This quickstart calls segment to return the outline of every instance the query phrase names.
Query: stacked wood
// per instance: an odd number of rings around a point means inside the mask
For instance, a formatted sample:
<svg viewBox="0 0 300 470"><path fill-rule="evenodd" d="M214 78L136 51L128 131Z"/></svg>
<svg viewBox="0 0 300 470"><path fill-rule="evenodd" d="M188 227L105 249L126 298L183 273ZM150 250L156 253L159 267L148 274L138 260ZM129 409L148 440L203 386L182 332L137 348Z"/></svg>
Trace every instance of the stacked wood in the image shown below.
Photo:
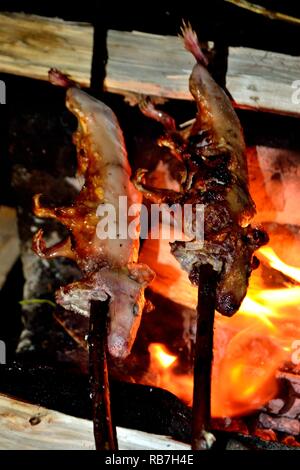
<svg viewBox="0 0 300 470"><path fill-rule="evenodd" d="M75 374L65 373L43 367L25 368L19 363L9 367L2 366L1 379L0 406L0 449L93 449L94 445L91 415L88 404L87 380ZM189 442L191 415L190 409L179 402L177 398L162 390L134 384L113 383L112 394L114 410L117 418L117 432L120 450L188 450L190 446L179 441ZM256 413L242 418L213 419L212 429L223 433L223 442L227 449L262 446L264 441L269 443L270 448L283 448L279 445L299 446L299 404L300 376L290 372L279 372L278 376L282 391L281 395L267 404L263 409ZM35 400L35 404L30 404L27 400ZM133 425L138 430L127 429ZM175 437L163 437L162 433ZM17 394L18 398L13 398L12 394ZM57 390L56 397L52 391ZM158 431L161 435L152 434ZM146 428L147 433L140 430ZM178 431L181 426L181 435ZM153 423L149 425L152 418Z"/></svg>
<svg viewBox="0 0 300 470"><path fill-rule="evenodd" d="M95 450L93 431L93 425L92 421L75 417L41 407L37 405L26 403L0 394L0 446L1 450ZM134 430L118 427L117 434L120 450L188 450L190 447L186 444L181 443L165 436L160 436Z"/></svg>
<svg viewBox="0 0 300 470"><path fill-rule="evenodd" d="M72 75L74 79L84 86L89 86L91 70L93 41L93 28L90 24L70 22L55 18L45 18L32 15L0 13L0 72L15 74L47 81L48 68L54 67ZM131 32L110 30L107 36L108 59L105 86L107 91L128 96L143 94L159 97L192 100L188 88L188 80L193 64L193 59L184 49L179 38L171 36L161 36L135 31ZM237 106L299 116L300 110L298 99L292 100L292 95L297 91L291 86L300 77L300 58L277 53L240 47L229 47L227 87Z"/></svg>

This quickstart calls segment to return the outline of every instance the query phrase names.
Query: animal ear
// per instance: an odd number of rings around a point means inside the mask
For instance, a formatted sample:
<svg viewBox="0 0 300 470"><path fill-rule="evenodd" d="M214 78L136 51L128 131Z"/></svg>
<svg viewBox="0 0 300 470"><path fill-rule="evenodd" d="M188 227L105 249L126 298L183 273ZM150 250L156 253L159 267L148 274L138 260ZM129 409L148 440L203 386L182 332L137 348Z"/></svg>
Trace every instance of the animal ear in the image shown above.
<svg viewBox="0 0 300 470"><path fill-rule="evenodd" d="M151 270L146 264L140 263L130 263L128 267L129 273L129 277L145 287L154 279L155 275L154 271Z"/></svg>

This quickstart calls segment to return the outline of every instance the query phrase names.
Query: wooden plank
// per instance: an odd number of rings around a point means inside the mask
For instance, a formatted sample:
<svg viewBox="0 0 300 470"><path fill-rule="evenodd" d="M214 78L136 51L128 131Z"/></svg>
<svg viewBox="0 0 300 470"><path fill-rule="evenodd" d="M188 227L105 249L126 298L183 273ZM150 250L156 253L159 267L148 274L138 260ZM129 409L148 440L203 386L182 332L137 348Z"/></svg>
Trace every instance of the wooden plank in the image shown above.
<svg viewBox="0 0 300 470"><path fill-rule="evenodd" d="M300 115L300 103L292 100L292 97L295 90L292 86L294 81L300 80L300 57L291 56L267 51L248 48L235 48L231 47L229 51L227 82L227 87L239 107L243 107L280 113L285 114L296 115Z"/></svg>
<svg viewBox="0 0 300 470"><path fill-rule="evenodd" d="M9 272L16 261L19 255L20 251L16 217L16 213L15 209L8 207L4 206L0 206L0 290L4 283Z"/></svg>
<svg viewBox="0 0 300 470"><path fill-rule="evenodd" d="M94 445L93 426L92 422L81 418L77 418L32 404L26 403L0 394L0 450L94 450ZM117 427L117 433L120 450L189 450L190 446L176 441L165 436L154 435L140 431Z"/></svg>
<svg viewBox="0 0 300 470"><path fill-rule="evenodd" d="M57 18L45 18L37 16L13 13L0 13L0 72L14 74L48 81L48 71L50 67L58 68L72 75L74 79L84 86L89 86L91 67L93 40L93 27L85 23L66 22Z"/></svg>
<svg viewBox="0 0 300 470"><path fill-rule="evenodd" d="M109 60L107 66L107 75L106 84L109 91L123 93L128 91L163 97L190 100L191 96L188 87L188 81L194 62L193 56L185 51L179 38L170 36L161 36L138 32L131 32L109 31L108 40ZM292 103L292 82L300 78L300 58L266 51L239 47L230 47L228 60L227 87L238 106L287 114L300 114L300 104Z"/></svg>
<svg viewBox="0 0 300 470"><path fill-rule="evenodd" d="M89 86L92 55L93 27L85 23L68 22L55 18L46 18L30 15L0 13L0 72L4 72L46 80L49 67L55 67L72 75L74 79L85 86ZM108 91L123 94L144 94L169 98L192 99L188 89L188 78L194 62L190 54L185 51L179 38L171 36L162 36L134 31L130 32L109 30L108 35L108 53L109 57L105 85ZM292 83L300 78L300 58L277 53L245 48L231 47L229 51L227 86L238 106L287 114L300 115L300 105L292 101Z"/></svg>
<svg viewBox="0 0 300 470"><path fill-rule="evenodd" d="M184 50L182 42L178 37L154 35L135 31L129 32L110 30L107 39L109 59L107 65L107 75L105 84L108 90L114 92L123 93L124 91L168 98L185 99L190 100L191 96L188 87L188 81L190 73L194 64L194 60L192 56Z"/></svg>

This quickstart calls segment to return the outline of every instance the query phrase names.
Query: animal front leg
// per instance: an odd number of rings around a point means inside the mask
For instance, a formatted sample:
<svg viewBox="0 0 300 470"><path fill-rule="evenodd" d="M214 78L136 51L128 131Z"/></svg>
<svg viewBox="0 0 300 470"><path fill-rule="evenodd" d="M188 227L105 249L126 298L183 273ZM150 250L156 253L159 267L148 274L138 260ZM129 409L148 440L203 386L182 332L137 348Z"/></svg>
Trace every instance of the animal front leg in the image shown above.
<svg viewBox="0 0 300 470"><path fill-rule="evenodd" d="M60 288L56 293L55 297L57 303L66 309L81 315L88 317L90 313L90 304L91 300L95 300L104 301L108 299L108 295L99 273L94 273L90 279L83 279L72 283Z"/></svg>
<svg viewBox="0 0 300 470"><path fill-rule="evenodd" d="M37 217L42 218L53 218L57 220L63 224L68 228L72 226L74 218L76 217L76 207L61 207L57 208L43 207L40 202L41 194L36 194L33 198L33 212Z"/></svg>
<svg viewBox="0 0 300 470"><path fill-rule="evenodd" d="M148 99L144 98L139 104L140 109L144 115L161 123L165 130L165 134L159 138L157 142L160 147L165 147L169 149L172 156L176 158L182 165L178 172L181 176L181 182L185 181L186 177L186 170L184 162L184 152L186 146L184 136L180 132L176 130L176 125L175 121L171 116L164 112L154 107L153 103Z"/></svg>
<svg viewBox="0 0 300 470"><path fill-rule="evenodd" d="M149 171L145 169L139 169L133 179L133 183L138 190L143 193L146 199L155 204L160 204L165 203L167 204L174 203L182 196L180 192L177 192L173 190L156 188L146 184L145 181L145 174Z"/></svg>
<svg viewBox="0 0 300 470"><path fill-rule="evenodd" d="M139 104L139 107L141 111L144 115L161 123L167 132L175 132L176 130L176 125L175 121L170 115L163 111L156 108L155 107L153 103L149 98L145 97L143 97Z"/></svg>

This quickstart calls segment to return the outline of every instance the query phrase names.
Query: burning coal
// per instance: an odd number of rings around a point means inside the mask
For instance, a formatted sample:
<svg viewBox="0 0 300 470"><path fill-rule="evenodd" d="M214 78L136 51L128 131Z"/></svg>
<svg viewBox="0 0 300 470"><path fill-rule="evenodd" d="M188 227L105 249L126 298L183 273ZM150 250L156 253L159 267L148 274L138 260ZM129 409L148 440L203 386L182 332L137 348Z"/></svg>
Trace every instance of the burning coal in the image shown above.
<svg viewBox="0 0 300 470"><path fill-rule="evenodd" d="M261 407L276 395L277 389L276 371L287 362L292 362L298 357L296 340L300 338L300 317L298 313L300 306L300 271L298 267L286 264L270 246L261 248L258 254L262 266L253 274L247 296L244 300L238 313L232 319L216 314L214 345L214 362L212 382L212 415L216 417L236 416L246 414ZM168 390L176 395L190 406L192 402L193 386L192 370L188 373L182 371L179 354L175 355L165 344L152 343L149 347L151 376L155 378L155 385ZM171 289L182 289L178 277ZM189 291L188 295L194 295L194 302L197 302L197 291Z"/></svg>

